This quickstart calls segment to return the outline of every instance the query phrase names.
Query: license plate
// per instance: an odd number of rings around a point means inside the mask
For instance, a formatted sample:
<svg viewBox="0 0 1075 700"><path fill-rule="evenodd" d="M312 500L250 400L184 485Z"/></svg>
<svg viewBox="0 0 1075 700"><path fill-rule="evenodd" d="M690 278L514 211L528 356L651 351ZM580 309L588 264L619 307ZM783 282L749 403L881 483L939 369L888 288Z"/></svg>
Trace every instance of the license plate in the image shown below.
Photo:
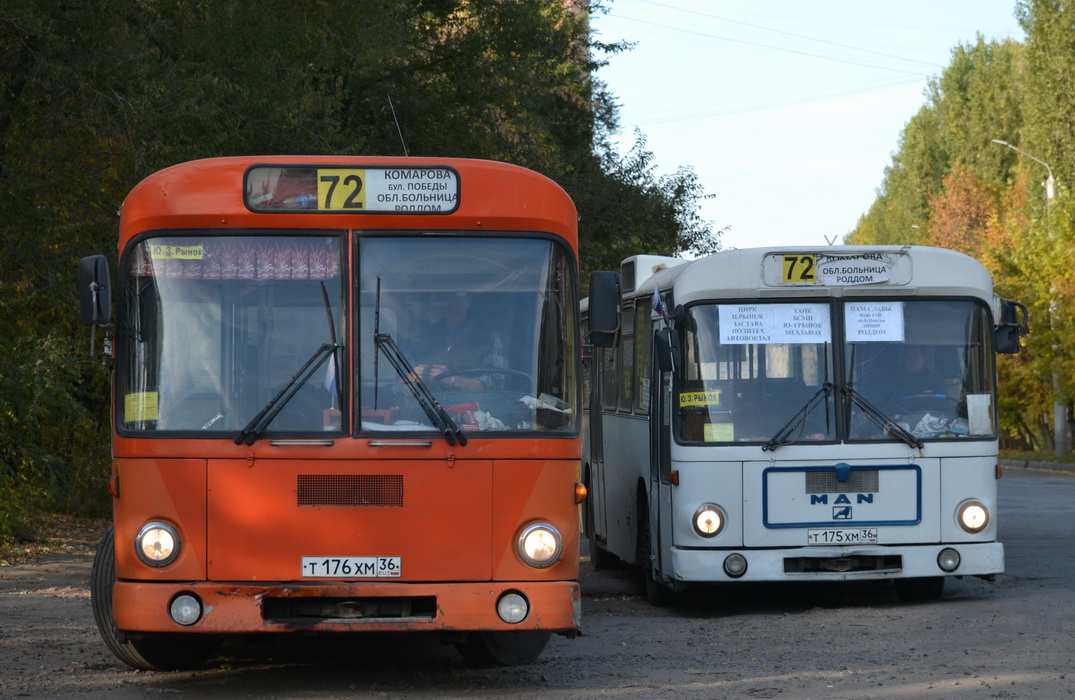
<svg viewBox="0 0 1075 700"><path fill-rule="evenodd" d="M807 545L871 544L877 544L877 528L852 528L848 529L811 529L807 531Z"/></svg>
<svg viewBox="0 0 1075 700"><path fill-rule="evenodd" d="M401 557L393 556L324 557L314 556L302 556L301 561L301 577L332 578L401 578Z"/></svg>

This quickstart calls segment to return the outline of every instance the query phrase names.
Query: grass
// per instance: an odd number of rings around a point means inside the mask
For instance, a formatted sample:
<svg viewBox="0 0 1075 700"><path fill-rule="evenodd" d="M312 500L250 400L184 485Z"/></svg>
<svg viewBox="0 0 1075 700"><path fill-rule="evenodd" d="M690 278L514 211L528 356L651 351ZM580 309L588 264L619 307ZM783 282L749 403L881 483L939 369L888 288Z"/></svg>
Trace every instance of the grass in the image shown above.
<svg viewBox="0 0 1075 700"><path fill-rule="evenodd" d="M1038 451L1034 452L1009 450L1000 450L1000 458L1006 460L1039 462L1075 465L1075 454L1071 454L1061 457L1056 456L1053 452L1044 452Z"/></svg>

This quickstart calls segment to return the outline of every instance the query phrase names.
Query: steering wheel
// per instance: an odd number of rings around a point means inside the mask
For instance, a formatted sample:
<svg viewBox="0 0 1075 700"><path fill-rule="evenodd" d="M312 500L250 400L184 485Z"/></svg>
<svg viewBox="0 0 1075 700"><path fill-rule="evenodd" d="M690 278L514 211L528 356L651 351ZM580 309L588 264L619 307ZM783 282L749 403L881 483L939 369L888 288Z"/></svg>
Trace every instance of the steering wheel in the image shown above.
<svg viewBox="0 0 1075 700"><path fill-rule="evenodd" d="M928 392L897 397L894 402L900 413L934 412L954 416L959 406L960 399L944 394Z"/></svg>
<svg viewBox="0 0 1075 700"><path fill-rule="evenodd" d="M269 425L267 429L288 430L317 430L323 427L323 406L310 396L303 390L293 396Z"/></svg>
<svg viewBox="0 0 1075 700"><path fill-rule="evenodd" d="M534 390L534 381L531 375L521 371L504 368L465 368L453 370L446 370L432 379L446 390L468 390L463 387L454 387L447 380L454 377L482 378L487 377L503 377L503 387L496 387L499 389L522 392L529 392Z"/></svg>

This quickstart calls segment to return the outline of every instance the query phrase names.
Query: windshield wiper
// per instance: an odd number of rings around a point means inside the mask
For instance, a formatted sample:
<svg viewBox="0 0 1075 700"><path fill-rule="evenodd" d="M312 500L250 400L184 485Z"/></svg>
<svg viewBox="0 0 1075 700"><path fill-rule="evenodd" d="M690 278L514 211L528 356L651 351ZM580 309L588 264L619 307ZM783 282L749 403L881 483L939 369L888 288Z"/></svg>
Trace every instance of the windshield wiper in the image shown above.
<svg viewBox="0 0 1075 700"><path fill-rule="evenodd" d="M910 446L921 449L925 446L922 441L871 404L857 392L848 385L840 389L842 396L847 398L861 409L864 415L879 427L884 433L896 438Z"/></svg>
<svg viewBox="0 0 1075 700"><path fill-rule="evenodd" d="M375 333L374 339L376 347L383 352L401 379L432 422L444 435L450 445L454 445L456 441L465 446L468 440L459 427L442 407L420 378L414 372L413 367L398 347L389 333Z"/></svg>
<svg viewBox="0 0 1075 700"><path fill-rule="evenodd" d="M252 445L259 435L272 421L305 383L340 346L335 343L325 343L319 347L311 357L280 391L260 410L234 439L235 444L241 444L245 441L247 445Z"/></svg>
<svg viewBox="0 0 1075 700"><path fill-rule="evenodd" d="M805 425L806 419L815 408L828 398L834 387L833 383L825 382L819 390L812 396L806 402L792 417L763 447L763 451L774 451L777 447L794 442L796 440L787 438L795 429Z"/></svg>

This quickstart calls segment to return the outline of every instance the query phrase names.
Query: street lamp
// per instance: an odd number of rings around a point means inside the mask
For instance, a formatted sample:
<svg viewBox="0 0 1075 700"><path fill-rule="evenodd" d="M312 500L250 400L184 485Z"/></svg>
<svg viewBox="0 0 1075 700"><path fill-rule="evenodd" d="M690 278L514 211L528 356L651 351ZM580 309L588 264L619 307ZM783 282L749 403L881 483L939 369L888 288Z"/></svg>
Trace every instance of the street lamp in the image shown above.
<svg viewBox="0 0 1075 700"><path fill-rule="evenodd" d="M1045 185L1045 188L1046 208L1055 196L1055 181L1051 167L1043 161L1005 141L998 139L992 139L992 142L1007 147L1040 164L1046 168L1048 175Z"/></svg>
<svg viewBox="0 0 1075 700"><path fill-rule="evenodd" d="M1065 456L1068 452L1066 405L1062 399L1058 374L1054 370L1053 375L1054 401L1053 409L1054 417L1054 432L1055 452L1056 456ZM993 138L991 142L1007 147L1045 167L1048 175L1045 185L1045 202L1047 213L1050 204L1055 195L1055 181L1052 169L1047 163L1003 140Z"/></svg>

